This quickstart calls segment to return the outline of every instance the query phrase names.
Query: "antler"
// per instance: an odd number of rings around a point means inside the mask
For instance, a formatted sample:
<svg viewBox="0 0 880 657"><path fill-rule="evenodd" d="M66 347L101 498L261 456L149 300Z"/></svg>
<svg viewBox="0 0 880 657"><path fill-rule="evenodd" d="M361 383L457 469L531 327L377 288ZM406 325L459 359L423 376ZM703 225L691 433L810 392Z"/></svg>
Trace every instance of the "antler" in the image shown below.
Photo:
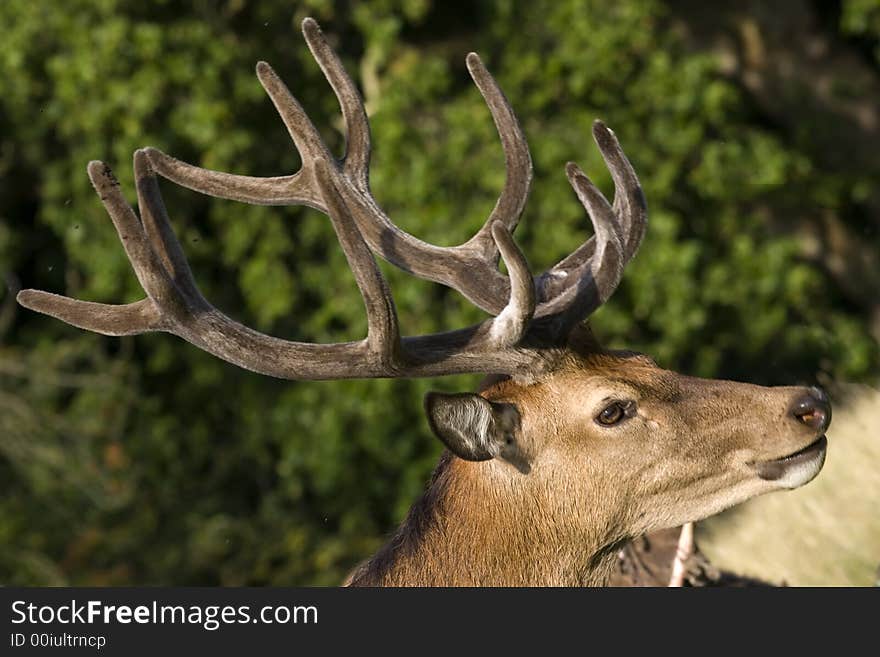
<svg viewBox="0 0 880 657"><path fill-rule="evenodd" d="M612 132L597 120L592 131L618 191L612 206L574 163L566 166L567 176L591 219L596 233L578 249L540 277L534 277L512 237L531 185L531 161L524 135L507 100L476 54L468 54L467 65L492 114L503 145L507 168L506 185L484 226L466 244L442 248L421 241L395 226L374 200L369 189L370 135L361 97L314 20L303 21L305 39L340 102L347 129L347 153L341 163L334 159L303 109L267 63L259 62L256 71L302 157L302 169L289 177L258 178L200 169L150 148L135 152L134 164L140 219L125 201L109 167L97 161L88 165L90 179L109 213L147 298L122 306L90 303L31 289L18 294L20 304L85 329L109 335L126 335L154 331L168 331L223 359L253 371L288 379L319 379L420 376L475 372L508 374L535 373L552 365L552 347L564 345L572 328L605 301L618 285L625 265L635 254L647 226L645 203L637 177ZM332 344L295 343L259 333L222 314L201 295L173 230L159 192L155 172L182 185L213 196L266 205L305 204L328 214L354 275L368 312L368 335L363 341ZM401 338L392 295L373 257L373 251L408 273L452 287L495 317L465 329L424 336ZM505 261L508 277L497 269L499 257Z"/></svg>
<svg viewBox="0 0 880 657"><path fill-rule="evenodd" d="M114 224L137 277L147 295L145 299L125 306L86 302L37 290L22 290L16 299L24 306L84 329L113 336L159 331L170 332L227 361L262 374L291 379L321 379L422 376L480 371L487 366L493 371L515 374L535 358L513 347L521 341L534 311L534 291L526 260L501 222L492 223L490 232L510 272L511 296L501 314L469 328L445 333L401 339L395 307L389 288L338 190L337 174L322 158L314 162L315 179L341 245L351 267L367 309L368 335L358 343L316 344L288 341L262 334L236 322L212 306L199 291L179 243L172 230L154 175L143 149L134 154L134 166L141 218L129 207L110 168L102 162L92 161L87 168L91 181Z"/></svg>
<svg viewBox="0 0 880 657"><path fill-rule="evenodd" d="M447 285L490 314L498 314L509 295L509 281L498 269L498 251L489 229L498 220L511 232L515 230L530 190L532 175L531 159L524 134L503 92L475 53L467 55L468 70L488 106L502 142L507 170L506 184L485 224L468 242L455 247L440 247L426 243L395 226L370 194L368 169L370 150L369 128L363 104L354 84L314 20L306 18L302 26L306 42L338 98L346 125L347 153L341 164L333 159L304 110L267 63L259 62L256 73L279 113L302 157L302 169L292 176L257 178L213 171L186 164L155 149L147 149L158 174L181 185L209 195L263 205L305 204L327 213L314 179L314 161L320 157L339 169L340 191L371 250L392 264L419 277ZM598 120L593 127L595 140L612 176L617 191L612 208L584 173L573 164L567 166L568 177L594 223L595 237L535 280L537 303L536 318L554 318L541 324L558 339L605 301L618 285L624 265L633 257L645 232L647 212L639 181L612 131Z"/></svg>

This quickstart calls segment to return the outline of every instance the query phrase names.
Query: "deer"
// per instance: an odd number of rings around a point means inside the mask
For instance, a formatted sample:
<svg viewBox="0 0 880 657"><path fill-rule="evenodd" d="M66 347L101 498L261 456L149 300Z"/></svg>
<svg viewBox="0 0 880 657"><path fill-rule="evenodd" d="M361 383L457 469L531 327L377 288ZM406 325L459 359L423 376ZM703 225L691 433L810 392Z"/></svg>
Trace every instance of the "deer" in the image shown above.
<svg viewBox="0 0 880 657"><path fill-rule="evenodd" d="M553 267L535 276L513 235L529 194L533 176L529 147L510 103L477 54L468 53L465 64L497 127L505 159L506 182L484 225L467 242L446 248L426 243L396 226L372 196L369 181L370 127L360 93L316 22L309 17L301 23L305 41L340 103L346 138L345 157L335 158L304 110L269 64L260 61L255 71L301 156L302 167L290 176L254 177L199 168L150 147L133 153L138 213L127 203L110 167L99 161L89 162L88 175L112 222L146 297L125 305L89 302L34 289L21 290L16 299L22 306L86 330L114 337L166 331L231 364L265 375L290 380L421 377L476 373L485 377L477 392L428 393L423 401L428 425L446 448L424 492L382 548L352 571L344 584L355 586L585 586L606 584L620 548L631 538L704 518L758 495L803 486L818 474L825 460L831 405L821 388L801 386L766 387L739 382L702 379L666 370L645 354L604 348L590 329L589 317L611 297L647 232L647 206L640 183L614 132L597 119L591 131L615 187L612 203L574 162L565 166L567 178L591 221L594 234ZM159 177L202 194L253 204L309 206L327 215L354 275L367 313L367 334L362 340L329 344L295 342L261 333L226 316L202 295L174 231L159 188ZM392 294L378 266L376 256L414 276L452 288L488 315L476 325L428 335L402 336Z"/></svg>

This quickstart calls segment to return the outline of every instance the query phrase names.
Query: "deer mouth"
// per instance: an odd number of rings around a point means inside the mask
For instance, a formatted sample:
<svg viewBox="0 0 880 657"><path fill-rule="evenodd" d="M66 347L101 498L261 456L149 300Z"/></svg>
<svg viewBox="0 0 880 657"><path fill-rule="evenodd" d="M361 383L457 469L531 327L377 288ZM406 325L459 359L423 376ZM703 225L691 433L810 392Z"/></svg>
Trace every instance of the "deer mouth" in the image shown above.
<svg viewBox="0 0 880 657"><path fill-rule="evenodd" d="M815 477L821 469L824 463L827 446L827 437L823 434L817 440L803 448L787 456L772 460L756 462L751 464L761 479L777 482L787 488L793 488L803 485Z"/></svg>

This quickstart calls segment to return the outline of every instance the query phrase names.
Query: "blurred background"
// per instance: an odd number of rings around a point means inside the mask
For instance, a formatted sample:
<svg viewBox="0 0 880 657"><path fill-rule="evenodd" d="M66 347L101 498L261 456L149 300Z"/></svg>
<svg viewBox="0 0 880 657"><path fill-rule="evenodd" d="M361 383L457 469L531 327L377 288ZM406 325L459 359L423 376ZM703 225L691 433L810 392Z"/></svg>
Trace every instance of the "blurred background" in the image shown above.
<svg viewBox="0 0 880 657"><path fill-rule="evenodd" d="M298 32L302 17L316 17L362 90L373 127L373 193L400 227L444 246L463 242L484 222L504 181L503 155L488 111L466 72L464 55L477 50L501 84L523 124L534 158L536 184L516 236L537 272L555 263L590 235L589 223L563 176L565 161L576 160L610 196L612 184L589 134L594 117L612 126L641 177L651 213L648 235L612 301L593 317L594 330L608 345L648 351L662 366L695 375L774 384L820 384L832 390L836 405L826 469L814 483L795 493L771 495L705 523L698 534L708 555L722 565L788 584L873 584L880 559L880 449L877 438L880 313L880 0L703 2L650 0L312 1L197 0L189 3L122 0L6 1L0 3L0 484L0 583L14 585L336 585L350 568L378 547L422 490L441 451L421 415L425 390L473 390L478 376L419 381L285 382L238 370L165 333L118 339L92 335L16 306L14 293L29 286L100 302L133 302L143 295L84 169L90 159L105 159L134 203L131 155L147 144L202 166L255 176L295 172L299 158L252 70L259 58L273 64L339 154L343 144L339 107ZM254 207L200 196L166 182L162 192L206 297L238 320L279 337L316 342L359 339L367 327L359 294L326 217L306 208ZM482 317L456 293L386 268L406 333L455 329Z"/></svg>

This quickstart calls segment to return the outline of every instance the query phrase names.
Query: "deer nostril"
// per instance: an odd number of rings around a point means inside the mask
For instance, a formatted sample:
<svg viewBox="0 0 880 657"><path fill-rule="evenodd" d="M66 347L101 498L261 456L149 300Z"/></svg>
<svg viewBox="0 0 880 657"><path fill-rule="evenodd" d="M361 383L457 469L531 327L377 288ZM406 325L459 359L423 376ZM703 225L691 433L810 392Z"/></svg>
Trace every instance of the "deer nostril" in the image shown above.
<svg viewBox="0 0 880 657"><path fill-rule="evenodd" d="M830 423L831 409L828 399L824 392L818 388L811 388L809 392L795 399L790 409L790 413L795 419L817 431L824 432Z"/></svg>

